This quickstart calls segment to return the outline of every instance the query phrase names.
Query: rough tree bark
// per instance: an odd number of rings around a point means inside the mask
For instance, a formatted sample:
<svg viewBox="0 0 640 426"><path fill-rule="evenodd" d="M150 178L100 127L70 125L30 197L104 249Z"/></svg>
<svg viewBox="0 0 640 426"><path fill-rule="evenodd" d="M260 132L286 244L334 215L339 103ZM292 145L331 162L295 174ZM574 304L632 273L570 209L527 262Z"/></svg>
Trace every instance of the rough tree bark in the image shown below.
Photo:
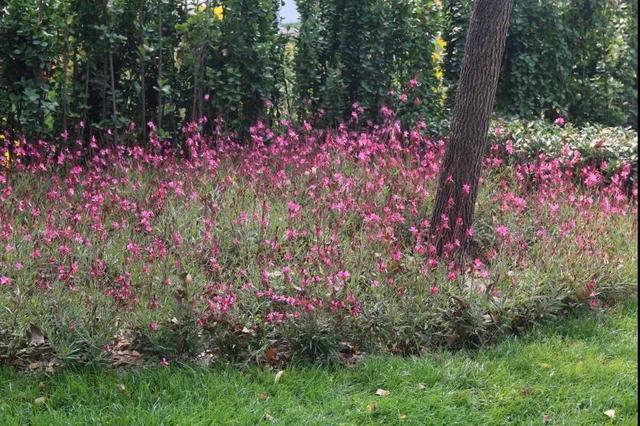
<svg viewBox="0 0 640 426"><path fill-rule="evenodd" d="M490 116L492 112L512 7L512 0L476 0L470 21L450 128L450 134L441 171L434 209L431 220L431 232L439 255L457 253L460 260L468 247L476 200L482 163L486 144Z"/></svg>

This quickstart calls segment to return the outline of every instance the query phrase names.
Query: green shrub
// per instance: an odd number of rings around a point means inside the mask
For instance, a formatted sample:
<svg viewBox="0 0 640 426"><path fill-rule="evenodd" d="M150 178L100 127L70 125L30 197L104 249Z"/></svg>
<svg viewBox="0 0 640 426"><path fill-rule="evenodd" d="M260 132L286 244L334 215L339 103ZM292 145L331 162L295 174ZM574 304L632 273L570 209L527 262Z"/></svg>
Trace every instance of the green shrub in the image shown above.
<svg viewBox="0 0 640 426"><path fill-rule="evenodd" d="M576 122L597 122L607 125L629 125L637 129L637 0L602 1L598 0L561 1L552 3L538 0L515 0L495 107L500 111L528 118L545 117L550 120L561 114ZM448 43L448 54L444 61L450 96L454 94L464 47L465 36L472 7L472 0L450 0L445 2L447 21L446 29L443 33Z"/></svg>
<svg viewBox="0 0 640 426"><path fill-rule="evenodd" d="M56 136L66 130L70 137L105 136L104 129L112 129L109 139L118 139L126 130L130 137L146 136L147 122L153 121L162 136L179 135L183 125L206 114L211 118L223 118L226 129L246 132L249 126L262 117L273 117L280 114L284 80L283 58L285 38L279 32L277 16L280 2L276 0L235 0L196 2L177 0L106 1L98 0L59 0L51 2L35 2L27 0L8 0L0 8L0 90L4 95L0 101L0 125L9 132L31 136Z"/></svg>
<svg viewBox="0 0 640 426"><path fill-rule="evenodd" d="M504 143L508 140L512 140L515 151L525 161L535 160L541 153L555 158L561 154L565 146L580 152L584 162L598 164L604 161L608 163L608 170L612 173L618 170L623 164L630 164L637 176L638 151L637 146L638 135L635 130L616 127L607 127L596 124L588 124L580 126L575 126L570 123L561 126L542 120L504 119L497 119L492 122L490 134L490 139L494 142Z"/></svg>
<svg viewBox="0 0 640 426"><path fill-rule="evenodd" d="M361 0L334 1L298 0L297 4L301 19L295 65L296 77L296 89L302 117L323 111L325 123L330 124L349 119L352 105L357 102L363 109L361 120L373 119L379 121L379 110L382 105L392 106L408 121L415 121L420 118L429 117L435 119L442 110L440 90L441 82L435 73L436 67L433 57L436 47L435 41L441 30L443 12L439 3L428 0L399 1ZM420 84L408 90L408 84L412 79Z"/></svg>

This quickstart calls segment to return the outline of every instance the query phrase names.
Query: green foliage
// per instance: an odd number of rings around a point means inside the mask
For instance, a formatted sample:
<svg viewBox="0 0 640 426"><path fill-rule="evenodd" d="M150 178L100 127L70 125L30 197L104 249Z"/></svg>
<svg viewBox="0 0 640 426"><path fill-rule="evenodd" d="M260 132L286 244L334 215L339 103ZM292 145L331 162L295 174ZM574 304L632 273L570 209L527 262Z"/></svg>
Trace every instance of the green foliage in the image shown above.
<svg viewBox="0 0 640 426"><path fill-rule="evenodd" d="M452 107L457 87L457 83L459 76L466 38L466 34L468 27L473 5L472 1L450 0L444 0L445 10L445 29L442 34L447 43L447 53L445 57L444 63L445 83L448 89L448 105Z"/></svg>
<svg viewBox="0 0 640 426"><path fill-rule="evenodd" d="M628 164L637 169L638 157L637 140L638 136L636 131L615 127L609 127L593 124L577 127L569 123L561 127L542 120L504 119L498 119L491 124L490 141L502 143L508 140L512 141L514 148L522 157L523 161L530 161L535 159L542 153L554 157L560 155L566 145L572 150L579 151L584 161L595 165L605 160L609 165L608 170L614 171L624 164Z"/></svg>
<svg viewBox="0 0 640 426"><path fill-rule="evenodd" d="M610 125L633 124L638 113L632 111L636 104L633 86L636 78L637 49L631 45L631 40L635 39L634 30L630 27L635 18L629 1L610 1L583 0L550 7L545 1L516 1L508 43L505 67L497 103L504 110L524 116L531 116L542 112L549 119L558 114L565 114L577 121L594 121Z"/></svg>
<svg viewBox="0 0 640 426"><path fill-rule="evenodd" d="M579 123L598 122L607 125L629 125L637 128L637 0L614 0L610 1L588 0L554 2L552 7L548 2L537 0L515 0L495 107L500 111L529 118L544 117L552 119L561 114ZM445 2L448 21L444 35L448 43L448 54L445 59L446 76L450 94L455 91L468 21L473 4L472 0L454 0Z"/></svg>
<svg viewBox="0 0 640 426"><path fill-rule="evenodd" d="M204 115L222 119L223 127L243 133L257 120L320 118L325 126L351 119L352 106L356 101L363 109L359 122L379 121L381 105L390 106L406 124L426 120L431 132L443 131L438 125L453 102L473 0L297 0L301 23L282 34L278 24L279 0L57 0L53 1L5 0L0 7L0 126L11 133L50 138L68 131L69 138L105 135L104 129L112 129L112 138L146 139L147 122L154 121L162 138L178 134L183 125ZM579 124L588 122L637 127L637 0L587 0L554 2L516 0L496 105L499 111L528 118L562 115ZM447 45L435 43L442 35ZM412 79L420 85L407 87Z"/></svg>
<svg viewBox="0 0 640 426"><path fill-rule="evenodd" d="M50 76L54 70L53 62L58 48L57 25L60 19L51 13L53 8L49 3L12 0L3 3L0 15L0 86L2 94L0 101L0 125L9 128L29 128L37 134L45 130L45 123L49 121L58 104Z"/></svg>
<svg viewBox="0 0 640 426"><path fill-rule="evenodd" d="M283 61L285 38L279 32L277 24L278 1L268 0L233 0L224 2L224 18L217 17L210 7L190 17L180 29L183 34L180 53L186 73L195 77L186 85L188 92L183 95L185 99L193 98L193 106L189 108L193 119L203 115L221 118L233 128L245 130L259 118L279 107L283 78Z"/></svg>
<svg viewBox="0 0 640 426"><path fill-rule="evenodd" d="M383 105L399 107L408 102L414 107L404 106L401 115L410 121L425 117L428 110L433 120L442 110L439 106L441 99L438 89L440 83L434 75L435 65L433 60L434 40L440 33L443 16L440 6L431 0L393 1L370 0L366 1L344 0L327 1L309 0L299 0L297 4L301 19L295 65L296 77L296 92L301 103L300 112L302 116L322 112L325 123L334 124L338 121L349 119L352 105L357 102L365 110L362 119L378 119L379 108ZM399 101L407 87L412 78L421 84L412 90L411 99Z"/></svg>
<svg viewBox="0 0 640 426"><path fill-rule="evenodd" d="M228 0L221 3L214 1L152 0L59 0L48 2L8 0L0 12L0 89L5 94L0 101L0 125L9 131L36 137L51 137L66 129L73 136L85 137L91 134L103 134L102 129L113 129L114 139L127 128L130 134L134 126L144 135L147 121L154 121L162 136L177 134L186 121L194 120L205 114L223 119L228 129L245 129L260 117L275 114L282 94L284 37L279 34L277 16L279 0ZM205 94L210 94L210 103L203 100ZM275 107L264 105L267 98Z"/></svg>
<svg viewBox="0 0 640 426"><path fill-rule="evenodd" d="M515 1L512 20L510 25L503 72L497 97L498 107L517 114L527 115L536 114L540 111L546 112L549 118L555 118L559 112L565 114L569 95L567 88L572 76L572 67L571 52L568 44L570 35L563 18L563 7L549 7L548 2L536 1Z"/></svg>

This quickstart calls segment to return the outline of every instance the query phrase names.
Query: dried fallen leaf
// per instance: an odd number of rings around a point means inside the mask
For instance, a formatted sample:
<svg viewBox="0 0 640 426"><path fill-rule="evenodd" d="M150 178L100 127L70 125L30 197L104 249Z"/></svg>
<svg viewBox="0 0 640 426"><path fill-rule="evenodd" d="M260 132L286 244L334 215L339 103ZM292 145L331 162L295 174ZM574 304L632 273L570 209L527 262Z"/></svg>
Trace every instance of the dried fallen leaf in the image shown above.
<svg viewBox="0 0 640 426"><path fill-rule="evenodd" d="M402 420L406 419L407 417L407 415L403 413L399 413L399 419Z"/></svg>
<svg viewBox="0 0 640 426"><path fill-rule="evenodd" d="M278 352L275 346L272 346L265 351L265 356L269 364L276 364L278 361Z"/></svg>
<svg viewBox="0 0 640 426"><path fill-rule="evenodd" d="M113 366L138 366L142 364L143 360L140 353L134 350L123 350L121 351L114 351L112 354L112 359L111 361Z"/></svg>
<svg viewBox="0 0 640 426"><path fill-rule="evenodd" d="M191 274L189 273L183 273L181 277L183 282L183 285L191 285L193 282L193 278Z"/></svg>
<svg viewBox="0 0 640 426"><path fill-rule="evenodd" d="M268 393L264 392L262 392L258 394L258 399L262 401L264 401L268 399L269 397Z"/></svg>
<svg viewBox="0 0 640 426"><path fill-rule="evenodd" d="M353 345L348 342L341 342L342 346L338 354L342 361L346 366L351 368L356 366L358 362L362 360L364 353L356 349Z"/></svg>
<svg viewBox="0 0 640 426"><path fill-rule="evenodd" d="M280 380L284 373L284 370L281 370L276 373L274 383L276 383Z"/></svg>
<svg viewBox="0 0 640 426"><path fill-rule="evenodd" d="M275 422L277 421L273 416L268 413L265 413L264 416L265 419L271 422Z"/></svg>
<svg viewBox="0 0 640 426"><path fill-rule="evenodd" d="M421 390L425 390L427 388L426 384L422 383L419 383L418 385L418 389Z"/></svg>
<svg viewBox="0 0 640 426"><path fill-rule="evenodd" d="M378 396L385 397L389 395L390 395L390 391L379 388L379 389L376 390L375 394Z"/></svg>
<svg viewBox="0 0 640 426"><path fill-rule="evenodd" d="M608 417L614 419L616 414L615 410L611 409L603 412Z"/></svg>
<svg viewBox="0 0 640 426"><path fill-rule="evenodd" d="M40 406L44 405L46 402L46 397L42 396L37 398L34 401L35 405Z"/></svg>
<svg viewBox="0 0 640 426"><path fill-rule="evenodd" d="M53 373L54 372L56 367L60 365L59 364L56 360L52 360L48 362L45 367L45 372L49 373Z"/></svg>
<svg viewBox="0 0 640 426"><path fill-rule="evenodd" d="M377 403L373 402L367 405L367 411L370 412L374 412L377 408Z"/></svg>
<svg viewBox="0 0 640 426"><path fill-rule="evenodd" d="M528 396L534 393L534 389L530 386L527 385L522 389L521 394L525 396Z"/></svg>
<svg viewBox="0 0 640 426"><path fill-rule="evenodd" d="M124 394L126 390L126 388L124 384L120 383L118 386L119 391Z"/></svg>
<svg viewBox="0 0 640 426"><path fill-rule="evenodd" d="M29 335L30 343L33 346L39 346L44 344L45 338L44 340L44 335L41 329L37 326L33 324L31 324L29 328L28 335Z"/></svg>
<svg viewBox="0 0 640 426"><path fill-rule="evenodd" d="M548 423L552 421L550 420L552 420L550 415L546 415L546 414L542 416L542 422L544 423Z"/></svg>
<svg viewBox="0 0 640 426"><path fill-rule="evenodd" d="M245 334L249 334L255 336L255 331L252 330L245 326L244 326L241 331L241 332Z"/></svg>

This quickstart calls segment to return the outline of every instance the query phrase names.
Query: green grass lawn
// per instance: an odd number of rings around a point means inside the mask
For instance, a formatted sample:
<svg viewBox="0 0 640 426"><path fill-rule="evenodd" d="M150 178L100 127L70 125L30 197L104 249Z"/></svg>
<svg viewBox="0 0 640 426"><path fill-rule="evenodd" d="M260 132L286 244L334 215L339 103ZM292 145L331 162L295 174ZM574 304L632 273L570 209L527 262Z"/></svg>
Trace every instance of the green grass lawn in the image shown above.
<svg viewBox="0 0 640 426"><path fill-rule="evenodd" d="M127 372L108 370L64 370L50 376L40 375L27 376L8 369L0 369L0 425L101 424L182 424L186 425L215 424L302 424L306 425L373 424L540 424L637 424L637 302L629 303L599 314L586 312L555 327L538 327L523 337L507 339L495 347L476 352L438 353L420 358L368 357L355 368L289 366L276 384L274 372L254 367L242 370L223 366L208 368L175 365ZM375 396L378 388L391 392L386 396ZM616 410L613 420L603 413L608 410ZM35 400L41 396L42 385L45 402Z"/></svg>

